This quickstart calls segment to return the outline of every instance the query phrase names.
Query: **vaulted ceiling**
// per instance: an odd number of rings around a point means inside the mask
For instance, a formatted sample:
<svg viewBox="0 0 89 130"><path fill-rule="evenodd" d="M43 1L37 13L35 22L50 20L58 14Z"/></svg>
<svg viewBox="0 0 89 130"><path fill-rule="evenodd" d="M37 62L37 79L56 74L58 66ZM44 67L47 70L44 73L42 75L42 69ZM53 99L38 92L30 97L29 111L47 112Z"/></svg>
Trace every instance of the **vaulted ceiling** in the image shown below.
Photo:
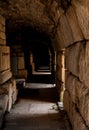
<svg viewBox="0 0 89 130"><path fill-rule="evenodd" d="M58 21L58 19L60 15L59 9L60 5L58 4L57 0L0 0L0 5L2 14L6 17L7 21L7 25L13 32L13 27L14 29L24 27L30 27L28 26L34 27L34 28L43 32L45 32L49 34L51 33L51 35L54 29L54 25L55 27Z"/></svg>

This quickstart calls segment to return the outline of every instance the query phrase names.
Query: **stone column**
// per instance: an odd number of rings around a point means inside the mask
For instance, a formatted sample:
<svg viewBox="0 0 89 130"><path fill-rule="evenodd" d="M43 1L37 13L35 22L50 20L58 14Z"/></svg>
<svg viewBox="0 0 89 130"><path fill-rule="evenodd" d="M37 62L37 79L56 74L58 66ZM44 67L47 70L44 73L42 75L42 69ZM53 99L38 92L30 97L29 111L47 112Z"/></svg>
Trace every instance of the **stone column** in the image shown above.
<svg viewBox="0 0 89 130"><path fill-rule="evenodd" d="M35 66L33 58L33 55L31 51L30 54L30 64L32 67L32 74L35 70Z"/></svg>
<svg viewBox="0 0 89 130"><path fill-rule="evenodd" d="M60 101L63 101L63 95L65 88L65 49L61 49L63 50L57 52L57 63L56 68L57 66L56 73L56 85L58 90L59 96Z"/></svg>

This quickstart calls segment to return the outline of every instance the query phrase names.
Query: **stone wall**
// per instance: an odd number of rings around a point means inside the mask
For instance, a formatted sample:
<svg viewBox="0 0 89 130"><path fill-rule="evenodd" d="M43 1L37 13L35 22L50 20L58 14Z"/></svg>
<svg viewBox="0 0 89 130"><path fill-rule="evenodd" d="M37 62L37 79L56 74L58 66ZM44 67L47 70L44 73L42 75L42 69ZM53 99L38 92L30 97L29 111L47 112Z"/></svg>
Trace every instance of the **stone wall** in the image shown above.
<svg viewBox="0 0 89 130"><path fill-rule="evenodd" d="M27 79L27 74L28 76L27 71L25 65L25 58L23 50L22 52L22 47L18 45L17 47L16 45L14 46L15 45L11 46L11 68L13 75L17 78L23 78Z"/></svg>
<svg viewBox="0 0 89 130"><path fill-rule="evenodd" d="M58 57L57 62L60 62L56 65L58 66L57 75L57 82L61 88L62 85L60 84L62 81L61 75L62 65L61 67L62 62L60 57L61 55L59 52L60 49L61 51L64 47L65 49L65 73L66 73L65 78L65 83L64 102L64 108L67 112L69 118L73 128L73 130L89 130L89 13L88 8L86 4L83 5L81 2L77 1L72 1L71 6L65 11L63 13L59 20L59 21L56 34L55 35L55 40L59 47L59 51L57 47L58 55Z"/></svg>
<svg viewBox="0 0 89 130"><path fill-rule="evenodd" d="M5 19L4 17L0 15L0 128L1 130L4 115L7 110L9 112L11 110L12 106L15 102L16 101L18 92L16 86L16 80L12 78L12 75L10 63L10 47L6 46L6 41L5 26Z"/></svg>

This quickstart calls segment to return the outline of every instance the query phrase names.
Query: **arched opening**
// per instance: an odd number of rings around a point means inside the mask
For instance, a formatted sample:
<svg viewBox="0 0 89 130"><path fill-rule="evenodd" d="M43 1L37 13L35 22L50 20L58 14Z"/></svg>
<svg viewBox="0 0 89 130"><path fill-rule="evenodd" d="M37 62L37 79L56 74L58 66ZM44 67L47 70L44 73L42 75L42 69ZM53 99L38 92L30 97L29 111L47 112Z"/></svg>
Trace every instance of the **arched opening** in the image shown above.
<svg viewBox="0 0 89 130"><path fill-rule="evenodd" d="M15 120L13 121L18 121L20 118L21 123L26 119L28 119L26 123L30 120L31 125L25 124L24 130L33 124L37 123L37 129L43 129L43 127L39 122L46 126L45 129L67 129L66 126L64 128L65 120L63 124L59 126L59 125L58 118L60 118L63 111L59 111L60 116L59 116L55 120L56 113L55 109L58 110L58 106L59 104L59 110L61 104L61 109L63 108L62 104L57 101L61 101L64 103L64 107L74 130L89 130L89 104L88 106L89 98L89 70L88 72L89 64L89 17L89 13L88 0L83 1L83 0L78 1L76 0L47 0L43 2L42 0L22 0L17 0L13 1L9 0L1 0L0 3L0 93L1 115L0 117L3 117L4 113L11 110L11 119L7 116L8 122L6 127L12 129L12 125L9 126L13 120L12 120L15 114ZM23 104L16 104L19 109L11 109L17 98L18 92L22 99L18 101ZM59 127L54 128L51 122L45 122L46 119L52 119L57 121L53 125ZM56 108L53 103L51 107L54 111L50 111L45 105L56 102ZM30 119L28 117L29 113L33 115ZM34 110L38 110L38 113L35 112L35 117L34 117ZM32 119L34 120L36 119L35 123L31 123ZM22 124L17 128L22 129ZM19 114L22 114L23 118L19 117ZM63 115L61 119L65 118L65 113ZM3 106L5 100L6 105ZM40 108L36 103L40 104ZM22 110L23 107L27 111ZM16 117L16 112L19 113ZM33 100L35 103L31 104ZM1 123L2 122L2 118L0 118ZM37 96L41 93L40 97ZM43 112L42 115L38 114ZM9 65L11 60L11 66ZM30 98L26 97L30 95ZM21 122L21 118L24 120ZM12 124L16 124L16 122L12 123ZM6 24L4 23L6 19ZM4 31L6 27L6 32ZM44 110L49 110L45 112ZM15 130L17 126L15 125ZM30 128L33 129L33 126ZM19 92L16 90L20 90ZM31 106L35 106L34 108ZM25 115L25 119L23 115ZM15 77L15 79L12 78Z"/></svg>

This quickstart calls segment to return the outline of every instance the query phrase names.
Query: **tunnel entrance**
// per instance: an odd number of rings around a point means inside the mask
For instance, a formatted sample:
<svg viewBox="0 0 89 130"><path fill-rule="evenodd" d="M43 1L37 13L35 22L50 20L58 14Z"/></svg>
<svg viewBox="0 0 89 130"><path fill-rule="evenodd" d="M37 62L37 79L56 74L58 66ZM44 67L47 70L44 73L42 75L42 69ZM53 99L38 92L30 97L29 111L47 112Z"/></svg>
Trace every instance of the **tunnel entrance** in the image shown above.
<svg viewBox="0 0 89 130"><path fill-rule="evenodd" d="M37 31L30 27L31 28L24 28L19 30L12 33L11 31L11 34L7 28L7 45L9 45L11 49L11 67L13 74L16 78L25 78L27 82L36 82L51 83L55 83L54 63L54 58L55 56L52 44L51 43L50 37L45 34L42 33ZM12 39L11 37L12 35Z"/></svg>
<svg viewBox="0 0 89 130"><path fill-rule="evenodd" d="M14 30L9 30L7 24L6 26L7 44L10 48L10 52L11 70L13 76L16 80L17 93L18 93L17 101L13 108L11 106L9 112L12 112L10 113L6 113L4 120L3 130L7 129L11 130L17 129L15 128L21 129L25 128L30 129L28 128L35 129L42 129L40 130L46 129L50 130L51 129L62 129L66 130L67 126L63 126L67 123L64 119L66 117L66 113L64 113L63 106L63 104L59 105L60 91L60 85L57 81L56 77L58 65L57 62L57 53L53 45L52 44L52 39L50 39L50 36L42 32L32 28L33 27L28 27L24 26L20 28L20 27ZM64 124L60 123L58 122L60 122L59 118L60 118L63 117L63 122ZM13 105L11 103L10 101L10 105ZM53 126L52 123L52 119L53 121ZM57 88L58 86L58 90L57 92ZM30 119L30 124L29 122Z"/></svg>
<svg viewBox="0 0 89 130"><path fill-rule="evenodd" d="M16 103L14 108L12 108L11 113L6 114L4 123L3 130L7 129L13 129L13 130L18 128L19 130L22 129L41 129L41 130L45 129L52 130L61 128L66 130L67 126L64 126L64 124L60 124L59 121L59 115L65 119L66 115L63 111L59 111L58 101L59 101L58 93L55 84L55 64L56 66L55 57L55 53L51 44L51 42L49 38L42 34L32 31L27 33L27 29L26 31L26 35L25 36L25 32L21 33L19 32L18 36L15 34L13 34L13 41L16 40L15 44L11 45L8 36L8 45L10 46L11 50L11 70L16 79L26 80L24 87L20 85L23 85L21 84L17 84L18 90L18 99ZM62 121L65 123L66 125L66 121Z"/></svg>

